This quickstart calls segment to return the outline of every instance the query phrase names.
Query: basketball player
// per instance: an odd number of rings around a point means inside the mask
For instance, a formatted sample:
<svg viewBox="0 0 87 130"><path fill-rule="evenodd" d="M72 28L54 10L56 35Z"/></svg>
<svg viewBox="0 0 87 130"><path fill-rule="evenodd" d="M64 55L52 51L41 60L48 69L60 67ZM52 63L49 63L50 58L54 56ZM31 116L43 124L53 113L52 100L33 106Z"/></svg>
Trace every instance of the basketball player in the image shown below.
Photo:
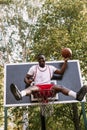
<svg viewBox="0 0 87 130"><path fill-rule="evenodd" d="M37 91L50 90L54 90L55 94L60 92L65 95L74 97L76 100L81 101L82 101L84 97L87 92L87 86L85 85L77 92L72 91L65 87L64 86L51 84L51 79L54 73L55 74L62 74L62 76L65 71L67 67L67 62L68 58L66 58L65 57L64 62L60 70L55 67L51 65L47 65L45 61L45 57L43 54L39 55L37 59L38 61L38 65L33 65L29 70L26 75L26 76L24 80L25 82L28 87L25 89L21 91L17 88L17 86L12 83L10 86L11 91L14 96L16 100L21 100L23 96L30 95L37 92ZM31 86L32 82L34 82L33 86L32 84Z"/></svg>

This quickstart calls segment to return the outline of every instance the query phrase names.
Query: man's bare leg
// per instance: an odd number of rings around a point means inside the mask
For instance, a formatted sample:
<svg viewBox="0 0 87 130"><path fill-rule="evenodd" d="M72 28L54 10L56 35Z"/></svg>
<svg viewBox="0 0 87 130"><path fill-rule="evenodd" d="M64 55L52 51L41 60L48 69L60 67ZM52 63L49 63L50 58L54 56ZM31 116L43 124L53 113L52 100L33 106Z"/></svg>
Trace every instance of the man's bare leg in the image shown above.
<svg viewBox="0 0 87 130"><path fill-rule="evenodd" d="M74 97L75 99L77 94L77 93L67 88L60 86L54 86L53 88L57 94L58 93L60 92L63 93L65 95Z"/></svg>
<svg viewBox="0 0 87 130"><path fill-rule="evenodd" d="M76 100L81 101L82 101L87 92L87 85L83 85L78 92L75 92L71 90L64 87L58 86L54 86L53 88L57 94L58 93L60 92L63 93L65 95L74 97Z"/></svg>
<svg viewBox="0 0 87 130"><path fill-rule="evenodd" d="M28 95L32 94L32 92L37 91L39 91L39 88L36 86L32 86L30 87L29 87L25 89L20 92L22 96L22 97Z"/></svg>
<svg viewBox="0 0 87 130"><path fill-rule="evenodd" d="M35 91L39 91L39 88L36 86L29 87L21 91L20 91L16 85L12 83L10 86L10 89L16 100L22 100L22 97L28 95L29 95L33 92Z"/></svg>

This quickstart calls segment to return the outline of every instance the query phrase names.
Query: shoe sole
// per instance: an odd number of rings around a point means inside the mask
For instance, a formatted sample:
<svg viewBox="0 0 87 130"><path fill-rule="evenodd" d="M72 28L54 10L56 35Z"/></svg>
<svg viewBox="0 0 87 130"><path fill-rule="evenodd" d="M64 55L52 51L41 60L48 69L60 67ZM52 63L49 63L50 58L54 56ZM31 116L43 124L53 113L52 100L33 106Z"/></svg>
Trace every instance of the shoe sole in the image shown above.
<svg viewBox="0 0 87 130"><path fill-rule="evenodd" d="M18 89L14 84L11 84L10 87L10 89L16 100L21 100L21 98L22 98Z"/></svg>
<svg viewBox="0 0 87 130"><path fill-rule="evenodd" d="M78 96L77 95L77 100L82 101L84 97L87 92L87 86L84 85L80 90Z"/></svg>

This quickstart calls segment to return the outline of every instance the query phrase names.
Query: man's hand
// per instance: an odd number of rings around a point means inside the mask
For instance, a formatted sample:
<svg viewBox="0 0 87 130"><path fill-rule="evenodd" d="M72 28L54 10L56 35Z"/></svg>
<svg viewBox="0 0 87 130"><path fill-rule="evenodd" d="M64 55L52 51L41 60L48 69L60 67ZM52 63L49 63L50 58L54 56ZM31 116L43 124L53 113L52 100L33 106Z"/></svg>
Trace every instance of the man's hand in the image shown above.
<svg viewBox="0 0 87 130"><path fill-rule="evenodd" d="M32 78L28 78L30 79L27 79L28 84L30 84L35 80Z"/></svg>
<svg viewBox="0 0 87 130"><path fill-rule="evenodd" d="M70 58L64 58L64 60L66 63L69 59Z"/></svg>
<svg viewBox="0 0 87 130"><path fill-rule="evenodd" d="M24 77L24 82L28 85L30 85L34 80L32 76L28 75L26 75L25 79Z"/></svg>

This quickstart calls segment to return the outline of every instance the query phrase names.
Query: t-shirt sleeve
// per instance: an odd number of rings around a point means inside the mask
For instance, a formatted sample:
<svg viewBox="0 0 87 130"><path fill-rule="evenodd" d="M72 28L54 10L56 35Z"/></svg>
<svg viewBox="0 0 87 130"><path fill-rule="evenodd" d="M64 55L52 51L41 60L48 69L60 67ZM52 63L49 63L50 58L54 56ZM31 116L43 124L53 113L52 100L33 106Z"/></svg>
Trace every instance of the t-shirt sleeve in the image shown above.
<svg viewBox="0 0 87 130"><path fill-rule="evenodd" d="M49 66L51 67L51 70L53 73L58 69L54 66Z"/></svg>
<svg viewBox="0 0 87 130"><path fill-rule="evenodd" d="M49 68L50 66L51 77L52 77L54 73L57 69L55 66L50 65Z"/></svg>
<svg viewBox="0 0 87 130"><path fill-rule="evenodd" d="M34 76L32 75L34 75L35 67L36 66L32 66L28 71L27 74Z"/></svg>

